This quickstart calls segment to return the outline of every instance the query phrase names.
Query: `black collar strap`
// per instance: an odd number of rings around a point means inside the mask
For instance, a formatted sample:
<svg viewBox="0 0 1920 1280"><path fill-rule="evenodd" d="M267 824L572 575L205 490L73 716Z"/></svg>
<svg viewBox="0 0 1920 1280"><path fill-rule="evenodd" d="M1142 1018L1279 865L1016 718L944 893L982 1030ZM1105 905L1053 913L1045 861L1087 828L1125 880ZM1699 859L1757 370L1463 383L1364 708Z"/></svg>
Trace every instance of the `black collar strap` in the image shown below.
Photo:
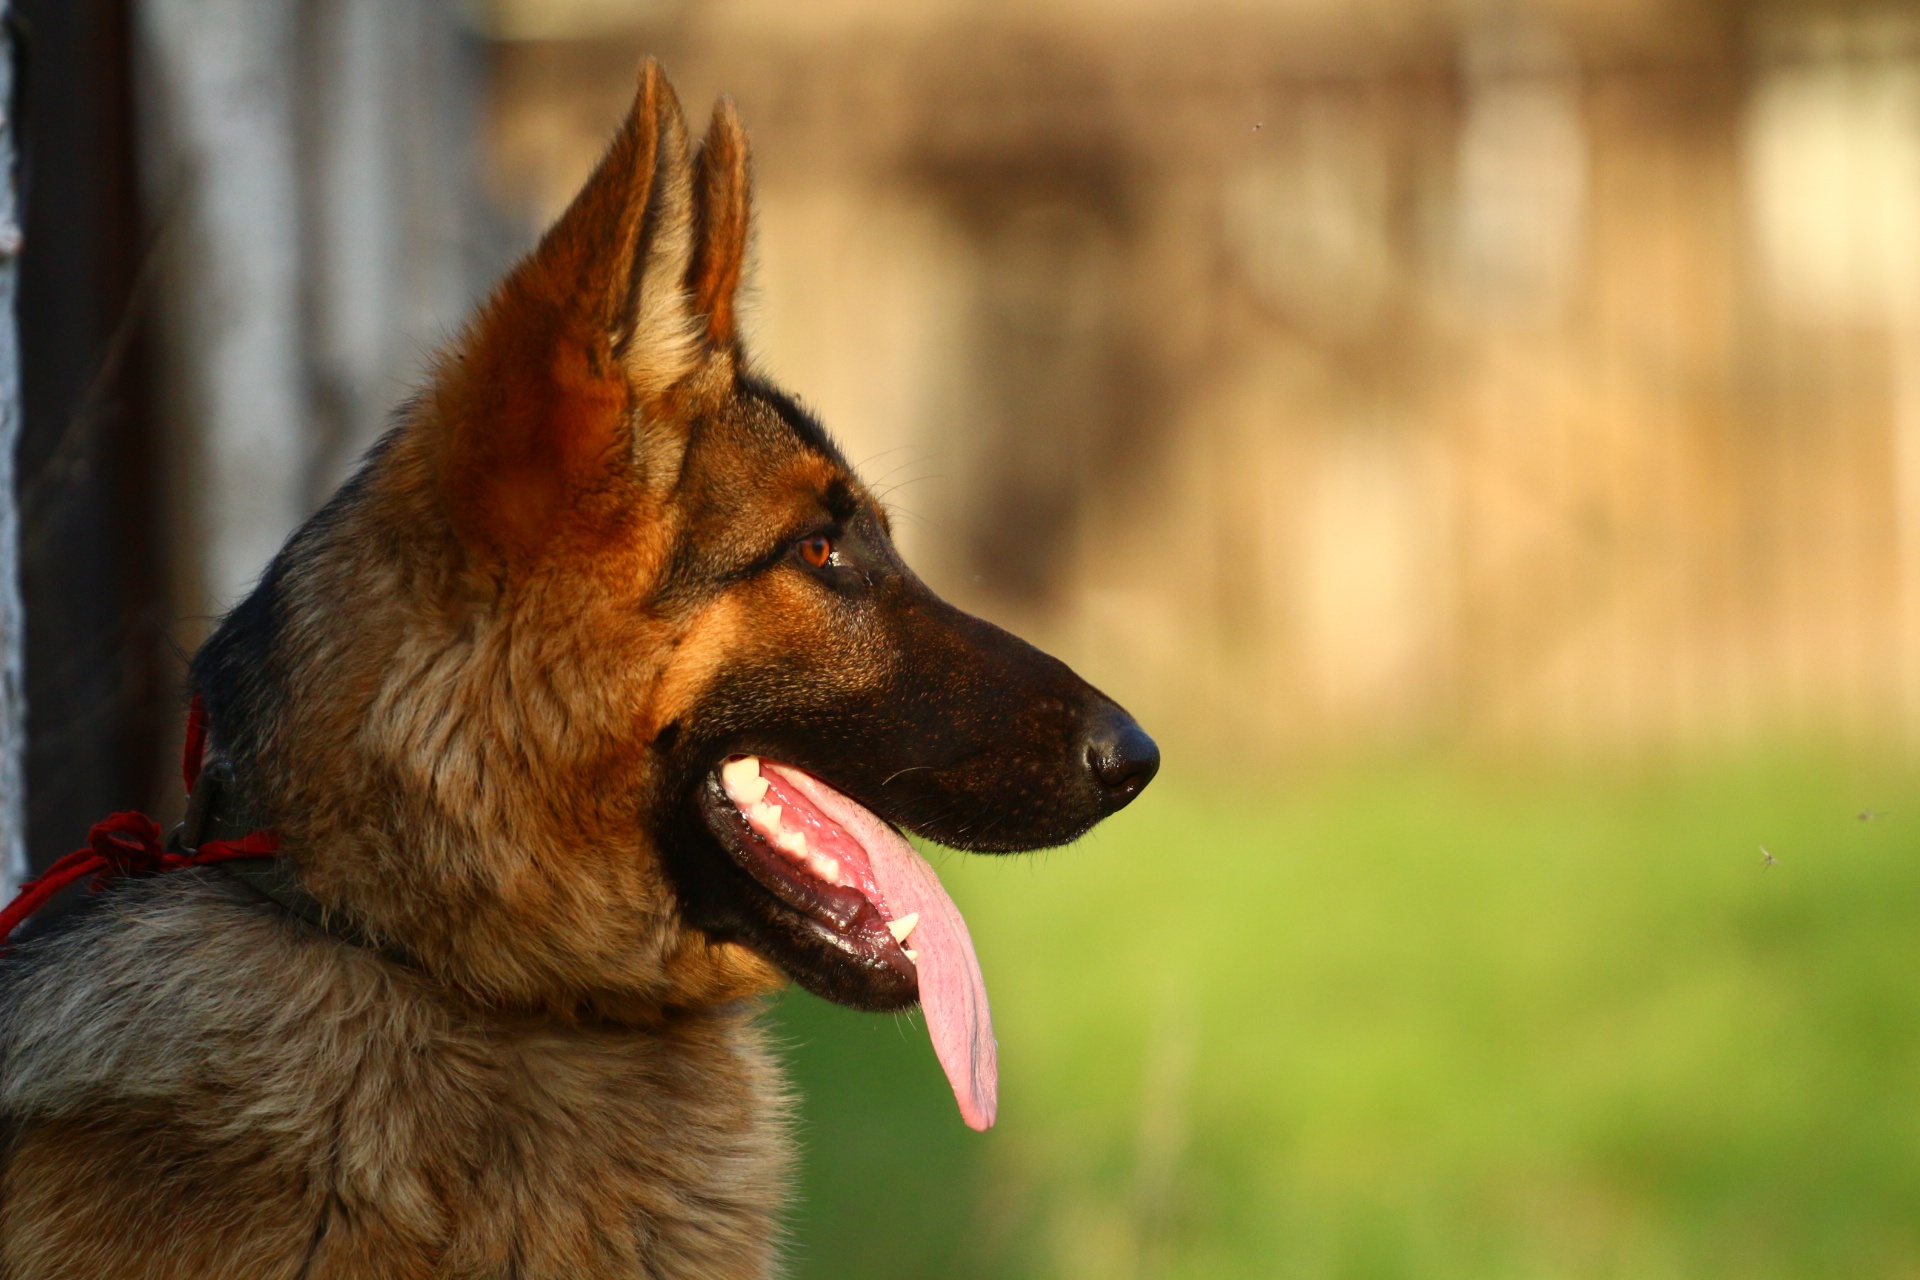
<svg viewBox="0 0 1920 1280"><path fill-rule="evenodd" d="M399 960L390 947L378 943L341 912L328 908L304 889L292 863L284 854L224 860L213 865L258 896L305 923L346 943L377 950ZM169 835L168 846L178 852L192 852L208 841L237 840L262 827L247 810L230 762L218 757L208 759L195 782L184 821Z"/></svg>

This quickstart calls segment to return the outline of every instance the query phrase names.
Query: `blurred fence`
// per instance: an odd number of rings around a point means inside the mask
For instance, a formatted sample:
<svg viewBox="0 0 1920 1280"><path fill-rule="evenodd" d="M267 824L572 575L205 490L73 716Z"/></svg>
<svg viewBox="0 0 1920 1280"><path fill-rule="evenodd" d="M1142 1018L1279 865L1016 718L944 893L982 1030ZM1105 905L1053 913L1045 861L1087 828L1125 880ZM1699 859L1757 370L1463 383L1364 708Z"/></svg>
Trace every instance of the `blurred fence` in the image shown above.
<svg viewBox="0 0 1920 1280"><path fill-rule="evenodd" d="M495 191L535 223L554 212L595 154L642 48L660 50L697 110L716 88L738 95L759 149L763 361L808 397L903 510L913 556L945 590L1060 647L1150 718L1244 751L1429 739L1602 747L1718 741L1777 732L1903 737L1920 724L1920 33L1911 12L1707 6L1509 6L1473 22L1408 3L1321 11L1142 4L1097 10L1063 2L1019 10L945 7L906 15L855 3L783 17L752 3L667 7L644 32L503 43L491 111ZM501 30L581 35L613 10L528 2L502 8Z"/></svg>

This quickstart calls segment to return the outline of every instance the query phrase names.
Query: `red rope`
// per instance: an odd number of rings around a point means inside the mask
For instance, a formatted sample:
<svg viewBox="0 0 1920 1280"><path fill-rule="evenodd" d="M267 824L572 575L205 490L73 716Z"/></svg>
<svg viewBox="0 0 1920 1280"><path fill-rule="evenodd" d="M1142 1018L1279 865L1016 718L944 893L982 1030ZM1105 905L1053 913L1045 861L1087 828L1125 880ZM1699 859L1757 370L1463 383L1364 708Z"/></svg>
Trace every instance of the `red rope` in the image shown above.
<svg viewBox="0 0 1920 1280"><path fill-rule="evenodd" d="M0 912L0 946L30 916L61 890L91 875L94 892L116 877L158 873L237 859L269 856L279 852L279 836L271 830L255 831L235 841L206 841L196 851L176 852L166 849L157 823L141 812L119 812L92 826L88 845L56 861L45 873L26 884L12 902ZM188 722L183 777L190 793L198 779L206 745L206 716L199 697L194 698Z"/></svg>
<svg viewBox="0 0 1920 1280"><path fill-rule="evenodd" d="M206 842L196 851L177 853L165 849L157 823L141 812L126 812L113 815L92 827L88 845L58 860L41 876L27 883L15 899L0 914L0 943L59 891L91 875L95 892L110 880L121 876L156 873L238 859L273 855L279 848L278 836L270 831L256 831L238 840Z"/></svg>

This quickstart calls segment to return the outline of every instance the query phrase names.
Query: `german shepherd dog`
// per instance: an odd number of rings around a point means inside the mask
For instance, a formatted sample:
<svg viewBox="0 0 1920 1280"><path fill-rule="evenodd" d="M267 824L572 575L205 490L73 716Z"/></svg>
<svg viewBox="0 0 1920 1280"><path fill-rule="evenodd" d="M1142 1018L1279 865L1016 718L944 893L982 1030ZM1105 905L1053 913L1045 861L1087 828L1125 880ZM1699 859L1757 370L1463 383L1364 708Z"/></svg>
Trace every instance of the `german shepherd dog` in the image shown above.
<svg viewBox="0 0 1920 1280"><path fill-rule="evenodd" d="M7 957L0 987L0 1275L3 1279L764 1277L777 1269L788 1103L756 1021L757 998L789 980L846 1006L891 1011L919 1003L968 1123L984 1128L995 1110L994 1045L979 971L961 917L903 831L968 851L1014 851L1068 842L1136 796L1158 767L1157 748L1126 713L1059 662L934 597L895 554L886 513L807 412L750 371L735 312L750 221L747 141L725 101L694 155L674 92L649 61L629 116L578 197L442 355L430 384L332 501L302 527L193 660L192 681L210 727L208 775L224 778L226 823L278 833L280 887L221 865L127 878Z"/></svg>

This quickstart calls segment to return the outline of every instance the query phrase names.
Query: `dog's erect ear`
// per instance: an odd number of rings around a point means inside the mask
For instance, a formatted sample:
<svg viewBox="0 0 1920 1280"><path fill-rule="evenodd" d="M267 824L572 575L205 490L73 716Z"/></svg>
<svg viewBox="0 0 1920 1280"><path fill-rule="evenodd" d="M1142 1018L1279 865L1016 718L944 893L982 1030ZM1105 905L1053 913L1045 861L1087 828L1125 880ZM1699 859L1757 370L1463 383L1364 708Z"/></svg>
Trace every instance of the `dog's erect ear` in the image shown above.
<svg viewBox="0 0 1920 1280"><path fill-rule="evenodd" d="M674 420L667 395L706 359L702 328L688 288L694 251L694 180L684 119L671 87L651 58L643 67L632 109L606 154L573 202L481 310L439 377L434 394L440 476L455 529L468 544L509 556L541 550L564 525L606 515L634 490L622 476L649 487L678 473L685 427Z"/></svg>
<svg viewBox="0 0 1920 1280"><path fill-rule="evenodd" d="M736 349L738 340L736 303L747 247L750 213L750 187L747 140L732 101L723 97L717 105L695 164L695 239L689 282L695 313L704 319L704 337L714 349Z"/></svg>

